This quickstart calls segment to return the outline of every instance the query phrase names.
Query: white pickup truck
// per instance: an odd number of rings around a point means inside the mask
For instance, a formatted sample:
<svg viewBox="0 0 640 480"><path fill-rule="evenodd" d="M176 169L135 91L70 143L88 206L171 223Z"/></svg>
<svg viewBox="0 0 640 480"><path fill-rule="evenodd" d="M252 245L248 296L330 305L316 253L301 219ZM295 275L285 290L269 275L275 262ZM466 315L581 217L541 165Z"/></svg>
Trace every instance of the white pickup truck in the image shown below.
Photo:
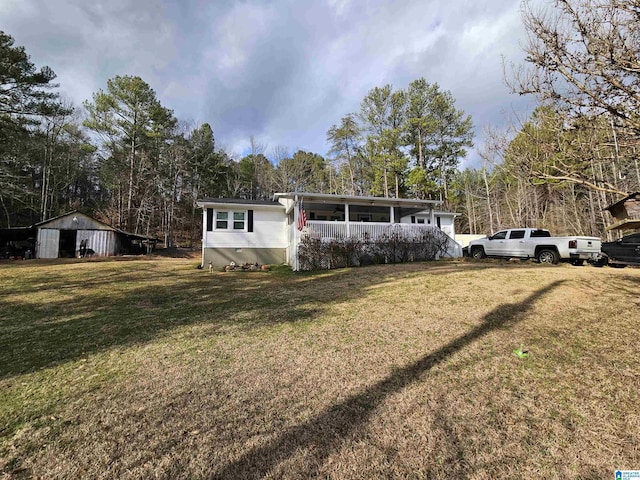
<svg viewBox="0 0 640 480"><path fill-rule="evenodd" d="M469 242L468 250L469 255L476 259L487 257L518 258L534 258L541 263L549 263L556 264L560 261L568 261L576 265L582 265L585 260L597 262L601 254L601 239L597 237L571 236L565 237L552 237L548 230L527 228L501 230L491 236Z"/></svg>

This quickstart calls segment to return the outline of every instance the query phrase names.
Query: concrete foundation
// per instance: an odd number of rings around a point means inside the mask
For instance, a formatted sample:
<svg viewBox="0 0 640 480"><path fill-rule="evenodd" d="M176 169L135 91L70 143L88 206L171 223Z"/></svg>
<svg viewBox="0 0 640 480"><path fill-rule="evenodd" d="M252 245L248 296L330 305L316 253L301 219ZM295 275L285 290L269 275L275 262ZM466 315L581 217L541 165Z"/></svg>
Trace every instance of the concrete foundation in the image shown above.
<svg viewBox="0 0 640 480"><path fill-rule="evenodd" d="M205 248L203 257L203 267L207 269L210 261L215 268L220 268L230 264L233 261L237 265L246 263L273 264L281 264L286 262L286 249L266 248L262 249L258 248Z"/></svg>

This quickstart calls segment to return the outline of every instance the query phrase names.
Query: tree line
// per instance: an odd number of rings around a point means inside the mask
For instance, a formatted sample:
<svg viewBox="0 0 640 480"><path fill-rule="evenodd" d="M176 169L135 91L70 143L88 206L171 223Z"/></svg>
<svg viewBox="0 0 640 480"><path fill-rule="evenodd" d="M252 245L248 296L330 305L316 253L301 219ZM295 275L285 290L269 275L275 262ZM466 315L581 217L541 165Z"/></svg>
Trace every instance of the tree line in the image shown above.
<svg viewBox="0 0 640 480"><path fill-rule="evenodd" d="M407 90L394 90L390 85L370 90L357 114L347 114L339 125L328 128L327 138L331 145L331 158L302 150L292 153L279 145L269 150L251 137L249 153L238 160L217 146L212 127L207 123L194 126L176 118L172 110L161 104L151 86L138 76L115 76L79 108L59 96L54 72L48 67L36 68L23 47L15 46L12 36L0 32L0 109L0 202L3 210L0 226L27 225L75 209L81 209L114 226L132 232L161 237L171 246L178 238L191 243L201 236L196 201L204 197L271 198L274 192L294 191L377 196L447 197L449 185L466 146L471 146L472 126L470 117L455 108L452 95L421 79L411 83Z"/></svg>
<svg viewBox="0 0 640 480"><path fill-rule="evenodd" d="M289 152L285 146L268 148L251 138L249 153L238 159L217 145L211 124L194 125L177 119L171 109L161 104L153 89L139 76L115 76L79 108L59 96L54 72L48 67L37 68L9 34L0 34L0 227L27 225L77 208L123 230L164 238L166 244L197 242L200 236L200 216L195 201L205 197L270 198L275 191L297 191L374 196L442 199L448 209L459 212L457 232L486 233L510 226L547 227L555 232L602 235L611 220L602 209L622 196L640 188L638 149L640 98L640 17L634 0L550 0L541 8L524 1L521 15L528 37L525 65L505 65L505 79L515 94L535 95L540 103L528 119L516 119L502 132L488 126L483 133L482 164L461 170L460 163L475 140L472 118L456 106L452 93L420 77L401 90L389 85L372 88L362 100L358 111L347 113L327 130L328 156L306 151Z"/></svg>

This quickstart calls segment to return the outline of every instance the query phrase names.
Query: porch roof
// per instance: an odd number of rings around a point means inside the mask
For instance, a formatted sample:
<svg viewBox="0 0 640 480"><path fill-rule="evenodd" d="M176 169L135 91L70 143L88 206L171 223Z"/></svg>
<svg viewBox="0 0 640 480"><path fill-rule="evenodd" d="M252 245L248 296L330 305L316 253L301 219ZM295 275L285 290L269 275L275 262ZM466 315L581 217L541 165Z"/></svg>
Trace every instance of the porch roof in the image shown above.
<svg viewBox="0 0 640 480"><path fill-rule="evenodd" d="M285 193L275 193L274 197L278 199L282 198L289 199L295 199L296 196L305 200L320 203L345 203L362 205L381 206L388 206L423 209L441 205L444 203L439 200L427 200L363 196L343 195L326 194L303 192L287 192Z"/></svg>

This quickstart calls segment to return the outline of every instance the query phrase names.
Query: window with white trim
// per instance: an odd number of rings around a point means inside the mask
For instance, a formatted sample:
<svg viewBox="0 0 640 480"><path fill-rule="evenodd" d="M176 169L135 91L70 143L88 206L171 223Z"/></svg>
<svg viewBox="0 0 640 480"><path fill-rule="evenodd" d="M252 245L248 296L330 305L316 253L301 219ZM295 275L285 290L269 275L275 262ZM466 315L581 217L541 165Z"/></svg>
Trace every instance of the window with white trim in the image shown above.
<svg viewBox="0 0 640 480"><path fill-rule="evenodd" d="M233 212L233 229L236 230L245 230L246 220L246 212L242 211L244 212Z"/></svg>
<svg viewBox="0 0 640 480"><path fill-rule="evenodd" d="M215 230L247 231L247 211L233 211L217 210L215 213Z"/></svg>
<svg viewBox="0 0 640 480"><path fill-rule="evenodd" d="M216 222L215 226L216 230L223 229L228 229L228 213L230 212L224 211L217 211L216 214Z"/></svg>

